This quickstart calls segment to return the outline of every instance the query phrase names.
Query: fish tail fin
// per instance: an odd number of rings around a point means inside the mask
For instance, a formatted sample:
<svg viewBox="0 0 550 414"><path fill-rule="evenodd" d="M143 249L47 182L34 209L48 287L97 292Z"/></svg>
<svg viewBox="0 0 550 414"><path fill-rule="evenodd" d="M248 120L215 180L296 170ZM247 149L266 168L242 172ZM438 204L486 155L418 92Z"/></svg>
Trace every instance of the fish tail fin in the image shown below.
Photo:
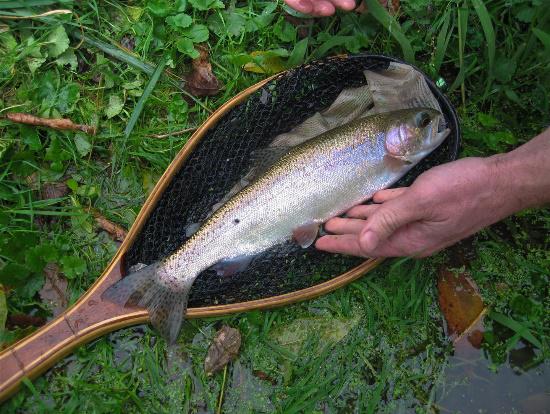
<svg viewBox="0 0 550 414"><path fill-rule="evenodd" d="M147 308L149 313L151 323L170 344L175 343L180 330L184 313L186 309L191 284L186 284L182 287L172 288L161 282L158 273L160 266L158 262L129 274L103 292L102 298L122 306L128 305Z"/></svg>

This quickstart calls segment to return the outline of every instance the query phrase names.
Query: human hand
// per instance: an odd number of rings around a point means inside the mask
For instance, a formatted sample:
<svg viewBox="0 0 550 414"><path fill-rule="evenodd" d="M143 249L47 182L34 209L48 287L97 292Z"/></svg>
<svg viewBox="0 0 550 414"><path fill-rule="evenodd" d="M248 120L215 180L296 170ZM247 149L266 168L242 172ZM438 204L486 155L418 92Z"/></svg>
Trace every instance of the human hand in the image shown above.
<svg viewBox="0 0 550 414"><path fill-rule="evenodd" d="M383 190L376 193L373 198L374 202L380 204L360 205L352 208L346 214L346 218L334 218L325 223L325 229L332 234L319 238L316 243L317 248L325 251L369 257L415 256L420 257L428 256L454 243L503 218L517 210L518 206L512 202L508 203L500 195L496 183L493 162L483 158L467 158L435 167L420 175L410 187Z"/></svg>
<svg viewBox="0 0 550 414"><path fill-rule="evenodd" d="M356 0L285 0L285 3L290 7L301 13L308 14L314 16L329 16L334 14L337 8L348 11L356 8Z"/></svg>

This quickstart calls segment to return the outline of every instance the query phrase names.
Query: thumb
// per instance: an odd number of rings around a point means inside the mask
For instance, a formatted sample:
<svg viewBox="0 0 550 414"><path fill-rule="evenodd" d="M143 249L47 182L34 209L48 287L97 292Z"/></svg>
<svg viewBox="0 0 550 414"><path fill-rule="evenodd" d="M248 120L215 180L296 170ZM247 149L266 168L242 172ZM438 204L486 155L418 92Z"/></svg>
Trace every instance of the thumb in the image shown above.
<svg viewBox="0 0 550 414"><path fill-rule="evenodd" d="M416 204L405 195L384 203L369 216L359 238L359 244L364 253L369 253L375 250L380 243L386 240L399 228L407 224L418 220L422 217L421 211Z"/></svg>

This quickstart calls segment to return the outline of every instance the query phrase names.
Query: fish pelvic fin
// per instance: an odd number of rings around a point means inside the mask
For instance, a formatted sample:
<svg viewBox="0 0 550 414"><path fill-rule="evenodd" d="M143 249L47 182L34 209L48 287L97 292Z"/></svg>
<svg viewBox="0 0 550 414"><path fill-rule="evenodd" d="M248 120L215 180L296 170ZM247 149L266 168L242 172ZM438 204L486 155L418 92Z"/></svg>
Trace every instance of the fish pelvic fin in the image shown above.
<svg viewBox="0 0 550 414"><path fill-rule="evenodd" d="M129 274L103 292L102 298L122 306L136 306L148 309L150 320L154 328L166 339L169 344L175 344L181 327L183 316L187 308L188 297L192 282L184 285L170 286L162 282L159 276L160 264L157 262Z"/></svg>

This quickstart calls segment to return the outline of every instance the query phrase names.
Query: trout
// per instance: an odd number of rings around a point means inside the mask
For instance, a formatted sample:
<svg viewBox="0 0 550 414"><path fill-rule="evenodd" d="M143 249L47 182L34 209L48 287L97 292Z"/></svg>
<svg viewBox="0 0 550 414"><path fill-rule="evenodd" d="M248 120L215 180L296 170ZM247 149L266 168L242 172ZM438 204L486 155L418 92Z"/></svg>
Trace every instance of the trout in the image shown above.
<svg viewBox="0 0 550 414"><path fill-rule="evenodd" d="M214 267L220 275L229 275L244 270L254 256L273 246L293 239L304 248L310 246L316 239L320 225L329 219L342 214L350 208L367 200L377 191L391 186L443 141L446 135L437 131L442 114L433 109L415 108L367 116L335 128L292 148L288 149L249 184L228 200L205 221L191 237L169 256L126 276L105 291L103 297L122 306L131 305L147 308L153 325L171 344L176 341L186 309L190 290L195 279L203 270ZM281 151L280 147L273 147L271 151Z"/></svg>

